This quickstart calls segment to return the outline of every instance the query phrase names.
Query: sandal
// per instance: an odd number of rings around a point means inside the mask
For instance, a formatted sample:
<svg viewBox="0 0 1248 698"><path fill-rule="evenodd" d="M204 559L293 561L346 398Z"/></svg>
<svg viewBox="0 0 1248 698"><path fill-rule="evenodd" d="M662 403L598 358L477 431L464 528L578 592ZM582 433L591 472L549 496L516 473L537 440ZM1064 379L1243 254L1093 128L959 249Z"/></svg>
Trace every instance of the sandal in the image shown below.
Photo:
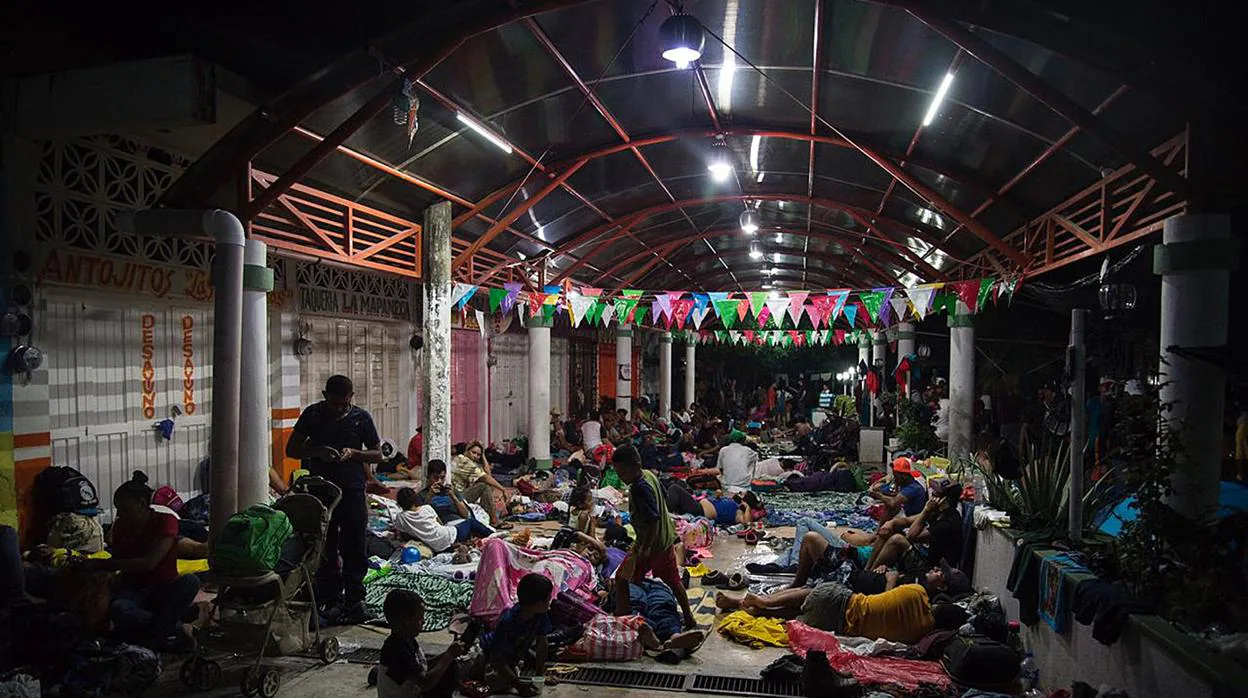
<svg viewBox="0 0 1248 698"><path fill-rule="evenodd" d="M468 698L487 698L493 694L489 686L480 681L473 680L469 680L461 683L459 687L459 693Z"/></svg>
<svg viewBox="0 0 1248 698"><path fill-rule="evenodd" d="M727 583L728 577L718 570L714 570L701 577L701 582L702 586L719 587Z"/></svg>
<svg viewBox="0 0 1248 698"><path fill-rule="evenodd" d="M730 591L739 591L747 589L748 583L744 577L744 576L739 573L734 573L728 577L728 581L724 588Z"/></svg>
<svg viewBox="0 0 1248 698"><path fill-rule="evenodd" d="M516 527L510 522L505 521L501 521L492 527L498 530L512 530Z"/></svg>
<svg viewBox="0 0 1248 698"><path fill-rule="evenodd" d="M747 546L752 546L757 545L759 541L759 537L758 532L751 530L745 533L744 537L744 541Z"/></svg>

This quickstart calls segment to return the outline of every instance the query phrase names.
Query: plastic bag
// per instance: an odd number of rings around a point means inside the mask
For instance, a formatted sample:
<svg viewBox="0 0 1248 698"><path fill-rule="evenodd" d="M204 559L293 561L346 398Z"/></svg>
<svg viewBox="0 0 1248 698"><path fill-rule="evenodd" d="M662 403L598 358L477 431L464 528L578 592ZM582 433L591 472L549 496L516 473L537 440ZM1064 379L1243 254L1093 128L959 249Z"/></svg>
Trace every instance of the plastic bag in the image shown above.
<svg viewBox="0 0 1248 698"><path fill-rule="evenodd" d="M628 616L618 617L607 615L594 616L586 625L583 636L568 649L568 656L588 661L630 661L640 658L644 651L639 639L638 628L645 624L645 620L640 616Z"/></svg>

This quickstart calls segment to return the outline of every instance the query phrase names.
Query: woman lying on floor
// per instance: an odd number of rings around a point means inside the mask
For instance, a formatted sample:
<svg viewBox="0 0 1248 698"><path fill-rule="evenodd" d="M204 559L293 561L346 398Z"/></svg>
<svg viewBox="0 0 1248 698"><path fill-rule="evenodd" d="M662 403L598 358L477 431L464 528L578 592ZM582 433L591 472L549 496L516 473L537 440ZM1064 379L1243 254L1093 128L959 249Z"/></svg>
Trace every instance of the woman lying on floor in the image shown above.
<svg viewBox="0 0 1248 698"><path fill-rule="evenodd" d="M722 491L718 491L712 497L695 497L686 487L674 482L667 488L666 495L669 511L674 514L700 516L713 520L717 525L726 526L737 524L747 524L766 515L766 511L761 500L754 492L748 492L743 495L726 496Z"/></svg>

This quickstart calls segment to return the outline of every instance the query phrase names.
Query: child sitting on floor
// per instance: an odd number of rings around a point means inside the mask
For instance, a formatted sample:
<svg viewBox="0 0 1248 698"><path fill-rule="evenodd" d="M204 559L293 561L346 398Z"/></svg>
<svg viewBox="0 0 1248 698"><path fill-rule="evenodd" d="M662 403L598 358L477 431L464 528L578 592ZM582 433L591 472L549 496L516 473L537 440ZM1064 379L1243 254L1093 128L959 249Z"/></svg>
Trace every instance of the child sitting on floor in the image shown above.
<svg viewBox="0 0 1248 698"><path fill-rule="evenodd" d="M591 490L587 487L579 487L571 492L568 525L576 531L592 536L596 536L596 522L593 516L595 501Z"/></svg>
<svg viewBox="0 0 1248 698"><path fill-rule="evenodd" d="M392 632L382 645L377 681L378 698L450 698L457 684L457 673L455 660L466 652L466 647L458 641L452 642L449 648L430 663L416 640L423 626L424 606L423 598L411 590L393 589L388 593L383 606L385 616Z"/></svg>
<svg viewBox="0 0 1248 698"><path fill-rule="evenodd" d="M548 615L552 600L553 583L541 574L530 573L520 579L517 589L517 603L502 613L494 629L481 635L480 642L487 662L497 678L496 690L513 691L523 697L537 696L544 681L545 666L548 654L547 635L554 629ZM519 664L531 650L534 655L533 666L535 677L532 683L520 679Z"/></svg>

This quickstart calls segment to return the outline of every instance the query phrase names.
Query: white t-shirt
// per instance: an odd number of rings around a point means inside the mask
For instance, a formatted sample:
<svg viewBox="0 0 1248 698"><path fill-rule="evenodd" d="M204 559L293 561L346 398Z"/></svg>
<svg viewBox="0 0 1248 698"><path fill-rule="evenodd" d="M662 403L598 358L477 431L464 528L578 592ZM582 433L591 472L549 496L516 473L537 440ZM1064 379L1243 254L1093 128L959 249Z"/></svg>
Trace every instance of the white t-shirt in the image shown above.
<svg viewBox="0 0 1248 698"><path fill-rule="evenodd" d="M723 487L743 489L748 488L753 477L758 456L754 450L742 444L736 443L731 443L719 449L717 465L721 472Z"/></svg>
<svg viewBox="0 0 1248 698"><path fill-rule="evenodd" d="M948 441L950 421L949 408L949 398L940 398L938 405L938 409L934 425L935 436L942 441Z"/></svg>
<svg viewBox="0 0 1248 698"><path fill-rule="evenodd" d="M595 420L588 420L581 425L581 430L583 442L583 449L588 454L592 454L593 449L597 448L602 442L601 424Z"/></svg>
<svg viewBox="0 0 1248 698"><path fill-rule="evenodd" d="M403 511L394 518L394 528L400 533L420 541L429 546L435 553L450 549L456 541L458 531L454 526L442 524L433 506L425 505L410 511Z"/></svg>

